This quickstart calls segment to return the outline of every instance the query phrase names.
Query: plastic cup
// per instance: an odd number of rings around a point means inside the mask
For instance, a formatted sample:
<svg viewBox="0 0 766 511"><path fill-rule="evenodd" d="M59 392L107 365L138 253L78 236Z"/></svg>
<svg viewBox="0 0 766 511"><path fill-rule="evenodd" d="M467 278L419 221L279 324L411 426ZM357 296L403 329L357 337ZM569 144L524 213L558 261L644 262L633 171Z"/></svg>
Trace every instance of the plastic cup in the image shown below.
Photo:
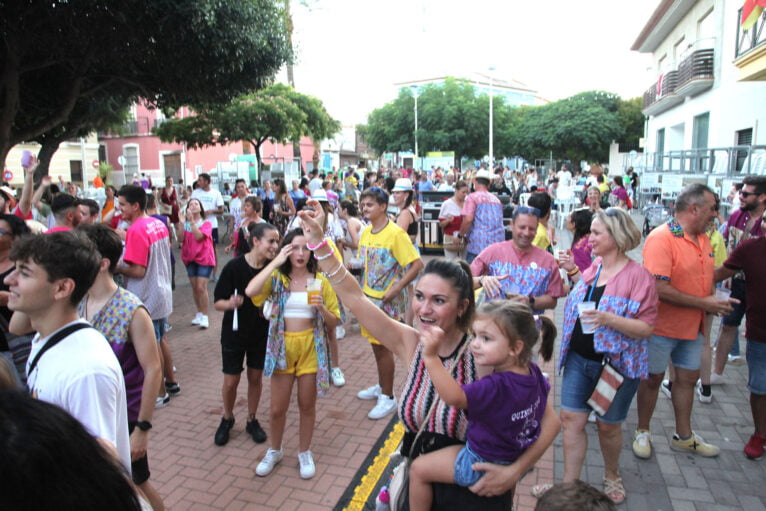
<svg viewBox="0 0 766 511"><path fill-rule="evenodd" d="M308 304L312 304L320 297L321 289L321 280L312 278L308 278L307 281L307 296Z"/></svg>
<svg viewBox="0 0 766 511"><path fill-rule="evenodd" d="M581 316L583 311L594 310L596 309L596 303L591 301L577 303L578 314L581 318L581 322L582 330L584 334L591 334L595 332L596 327L595 323L584 321Z"/></svg>
<svg viewBox="0 0 766 511"><path fill-rule="evenodd" d="M518 296L521 292L521 290L519 286L513 283L511 283L506 287L507 291L506 290L505 295L506 299L510 299L516 296Z"/></svg>
<svg viewBox="0 0 766 511"><path fill-rule="evenodd" d="M30 151L29 150L25 150L22 152L21 163L22 168L27 168L30 166L31 162L32 155Z"/></svg>
<svg viewBox="0 0 766 511"><path fill-rule="evenodd" d="M350 259L351 273L356 276L360 276L362 274L364 265L364 258L357 258L355 257Z"/></svg>
<svg viewBox="0 0 766 511"><path fill-rule="evenodd" d="M715 296L717 300L727 300L729 299L731 294L731 290L727 288L716 288L715 292Z"/></svg>

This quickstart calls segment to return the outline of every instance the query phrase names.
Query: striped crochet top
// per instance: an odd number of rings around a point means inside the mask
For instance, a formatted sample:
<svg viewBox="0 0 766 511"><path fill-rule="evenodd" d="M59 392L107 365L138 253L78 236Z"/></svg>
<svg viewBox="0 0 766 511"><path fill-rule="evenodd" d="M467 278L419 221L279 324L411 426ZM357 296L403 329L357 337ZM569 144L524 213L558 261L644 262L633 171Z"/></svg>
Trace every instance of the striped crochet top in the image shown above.
<svg viewBox="0 0 766 511"><path fill-rule="evenodd" d="M417 432L437 394L425 367L422 355L422 345L419 344L414 355L405 384L402 391L399 406L399 416L407 432ZM440 400L424 431L441 434L465 442L467 425L467 419L465 410L458 409L447 405ZM470 349L466 349L458 362L457 368L450 372L460 385L476 381L476 370L473 356ZM442 363L449 371L452 367L454 359L464 343L470 342L466 334L460 343L449 357L442 358Z"/></svg>

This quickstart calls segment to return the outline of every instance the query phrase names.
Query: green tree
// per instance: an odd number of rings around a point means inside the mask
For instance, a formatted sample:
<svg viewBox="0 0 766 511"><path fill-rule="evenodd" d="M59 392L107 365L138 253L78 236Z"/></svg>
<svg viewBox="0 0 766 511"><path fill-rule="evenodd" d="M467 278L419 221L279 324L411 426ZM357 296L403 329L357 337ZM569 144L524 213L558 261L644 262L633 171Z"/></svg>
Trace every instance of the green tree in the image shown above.
<svg viewBox="0 0 766 511"><path fill-rule="evenodd" d="M643 97L637 97L626 100L622 100L619 105L617 111L618 119L622 127L624 135L616 141L623 143L629 147L634 148L638 148L639 139L643 136L644 130L645 117L642 112L643 102Z"/></svg>
<svg viewBox="0 0 766 511"><path fill-rule="evenodd" d="M204 108L197 111L195 115L182 119L174 118L164 123L155 129L155 133L165 142L186 142L190 148L194 148L245 141L253 145L259 169L261 168L260 148L265 141L269 140L277 142L299 142L301 137L308 136L315 140L320 140L331 137L340 131L340 123L329 115L319 99L299 93L287 85L275 84L262 90L237 97L223 107Z"/></svg>
<svg viewBox="0 0 766 511"><path fill-rule="evenodd" d="M33 140L66 124L80 101L96 101L105 97L119 99L124 107L141 97L161 107L175 107L187 104L198 106L228 101L235 95L267 85L281 65L291 58L282 1L276 0L190 0L183 2L172 0L108 0L100 2L75 2L60 0L0 0L0 49L4 57L0 65L0 162L4 162L10 148L20 142Z"/></svg>

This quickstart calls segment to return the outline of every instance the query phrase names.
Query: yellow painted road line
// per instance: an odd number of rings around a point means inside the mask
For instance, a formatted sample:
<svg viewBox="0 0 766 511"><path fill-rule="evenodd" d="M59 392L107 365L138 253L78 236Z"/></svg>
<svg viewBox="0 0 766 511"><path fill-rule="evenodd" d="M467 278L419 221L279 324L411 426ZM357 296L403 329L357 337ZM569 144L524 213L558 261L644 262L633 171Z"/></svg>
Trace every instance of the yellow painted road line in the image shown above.
<svg viewBox="0 0 766 511"><path fill-rule="evenodd" d="M385 471L390 461L390 455L395 452L402 440L404 429L401 422L397 422L394 426L386 440L378 452L372 463L356 488L348 506L344 508L344 511L362 511L369 498Z"/></svg>

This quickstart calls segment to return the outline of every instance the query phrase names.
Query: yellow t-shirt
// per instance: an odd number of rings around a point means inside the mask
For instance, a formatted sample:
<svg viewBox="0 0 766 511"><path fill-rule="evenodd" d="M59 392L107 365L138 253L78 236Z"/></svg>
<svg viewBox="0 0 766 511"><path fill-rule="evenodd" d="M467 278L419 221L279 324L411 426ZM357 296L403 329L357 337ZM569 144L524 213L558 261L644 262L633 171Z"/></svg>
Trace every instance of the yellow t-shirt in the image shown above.
<svg viewBox="0 0 766 511"><path fill-rule="evenodd" d="M363 291L368 297L381 299L395 282L404 276L407 266L415 261L420 257L408 234L393 222L389 221L385 227L378 233L373 233L371 225L366 226L362 231L359 242L358 257L364 258Z"/></svg>
<svg viewBox="0 0 766 511"><path fill-rule="evenodd" d="M716 268L722 266L727 257L726 245L722 235L717 229L713 229L707 233L710 239L714 257L714 265Z"/></svg>
<svg viewBox="0 0 766 511"><path fill-rule="evenodd" d="M537 231L535 237L532 242L533 245L544 250L548 251L551 244L548 234L547 228L541 223L543 222L538 222Z"/></svg>

